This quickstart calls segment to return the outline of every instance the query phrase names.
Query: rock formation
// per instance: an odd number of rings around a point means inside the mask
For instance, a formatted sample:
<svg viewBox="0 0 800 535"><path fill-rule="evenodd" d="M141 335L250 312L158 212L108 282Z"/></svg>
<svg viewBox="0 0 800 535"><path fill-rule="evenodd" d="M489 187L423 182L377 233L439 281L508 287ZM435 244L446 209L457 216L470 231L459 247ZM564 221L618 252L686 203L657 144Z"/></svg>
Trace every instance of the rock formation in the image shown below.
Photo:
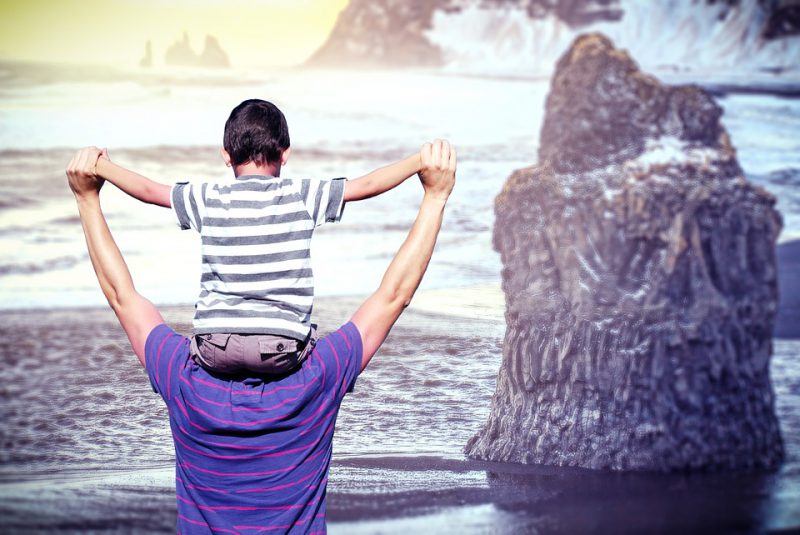
<svg viewBox="0 0 800 535"><path fill-rule="evenodd" d="M218 40L213 36L207 34L203 51L199 56L190 45L188 34L184 32L181 40L174 43L168 48L165 54L165 61L166 65L180 66L214 68L225 68L230 66L229 60L227 54L219 44Z"/></svg>
<svg viewBox="0 0 800 535"><path fill-rule="evenodd" d="M139 66L143 68L148 68L152 67L152 44L150 40L147 40L145 44L145 51L143 57L140 59Z"/></svg>
<svg viewBox="0 0 800 535"><path fill-rule="evenodd" d="M230 66L229 59L227 53L223 50L218 41L213 35L207 35L205 41L204 48L198 59L198 63L200 66L212 68L225 68Z"/></svg>
<svg viewBox="0 0 800 535"><path fill-rule="evenodd" d="M537 165L512 173L495 203L494 245L502 257L507 329L502 362L488 422L466 445L467 456L489 460L623 470L728 469L772 468L781 462L783 451L769 375L773 324L777 303L775 243L782 224L772 195L746 181L720 117L722 110L706 92L695 86L666 86L640 71L632 59L599 33L579 37L558 63L547 100Z"/></svg>
<svg viewBox="0 0 800 535"><path fill-rule="evenodd" d="M549 68L567 47L577 32L591 31L597 23L602 25L602 31L616 33L641 61L660 68L711 67L717 72L721 67L734 68L739 74L743 66L756 69L769 68L778 72L796 67L800 61L798 0L709 0L677 2L638 0L350 0L326 41L308 61L308 65L331 67L418 67L447 66L456 71L519 74Z"/></svg>
<svg viewBox="0 0 800 535"><path fill-rule="evenodd" d="M433 12L446 6L449 0L419 0L411 2L404 0L352 0L339 16L335 26L325 43L308 61L308 65L323 66L439 66L442 62L441 51L426 38L425 31L430 29Z"/></svg>
<svg viewBox="0 0 800 535"><path fill-rule="evenodd" d="M195 66L197 61L197 55L190 45L188 34L184 32L180 41L177 41L168 47L165 53L164 60L167 65L180 66Z"/></svg>
<svg viewBox="0 0 800 535"><path fill-rule="evenodd" d="M767 4L769 16L764 28L763 34L765 38L770 39L791 36L800 34L800 1L796 0L760 0L760 3Z"/></svg>

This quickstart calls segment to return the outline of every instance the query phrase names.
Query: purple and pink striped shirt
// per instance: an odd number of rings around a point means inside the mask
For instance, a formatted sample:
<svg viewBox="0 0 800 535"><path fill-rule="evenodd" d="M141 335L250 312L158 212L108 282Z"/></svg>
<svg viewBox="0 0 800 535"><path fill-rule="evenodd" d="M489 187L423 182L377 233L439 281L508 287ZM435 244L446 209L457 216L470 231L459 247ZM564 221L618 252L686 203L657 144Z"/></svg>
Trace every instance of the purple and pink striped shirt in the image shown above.
<svg viewBox="0 0 800 535"><path fill-rule="evenodd" d="M360 369L362 355L361 336L354 324L348 322L338 330L320 339L311 355L295 373L277 378L234 377L211 374L189 357L189 340L163 324L153 329L146 342L146 368L154 390L162 396L168 408L176 455L177 524L179 533L324 533L327 477L332 453L332 440L338 410L345 394L352 389Z"/></svg>

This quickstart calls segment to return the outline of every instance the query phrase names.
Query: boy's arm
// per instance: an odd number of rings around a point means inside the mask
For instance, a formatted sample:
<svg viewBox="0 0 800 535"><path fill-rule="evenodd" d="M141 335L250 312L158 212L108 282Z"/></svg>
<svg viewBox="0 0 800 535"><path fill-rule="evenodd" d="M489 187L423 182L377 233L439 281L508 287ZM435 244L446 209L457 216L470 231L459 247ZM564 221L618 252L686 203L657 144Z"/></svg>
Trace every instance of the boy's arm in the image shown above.
<svg viewBox="0 0 800 535"><path fill-rule="evenodd" d="M110 182L131 196L143 202L169 208L171 204L171 186L153 181L148 178L126 169L110 161L107 157L102 156L97 160L96 171L98 176Z"/></svg>
<svg viewBox="0 0 800 535"><path fill-rule="evenodd" d="M344 202L355 201L369 198L383 193L395 187L408 178L420 172L420 154L416 153L402 160L378 169L358 178L346 181L344 193Z"/></svg>

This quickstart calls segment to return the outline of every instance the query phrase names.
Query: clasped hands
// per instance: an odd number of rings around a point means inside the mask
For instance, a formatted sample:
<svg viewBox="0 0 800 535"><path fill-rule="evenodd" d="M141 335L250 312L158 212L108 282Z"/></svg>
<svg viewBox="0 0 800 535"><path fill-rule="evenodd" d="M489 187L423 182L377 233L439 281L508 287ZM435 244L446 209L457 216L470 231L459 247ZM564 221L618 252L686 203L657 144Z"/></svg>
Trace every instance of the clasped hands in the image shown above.
<svg viewBox="0 0 800 535"><path fill-rule="evenodd" d="M99 192L104 182L104 180L97 175L97 163L100 158L108 158L107 150L91 146L79 150L72 158L66 168L66 173L69 183L71 189L76 196L82 196L88 193L95 192Z"/></svg>
<svg viewBox="0 0 800 535"><path fill-rule="evenodd" d="M447 140L436 139L431 143L427 143L422 146L420 153L420 166L419 177L422 183L426 195L444 201L449 197L455 182L455 173L457 165L455 149L451 147Z"/></svg>

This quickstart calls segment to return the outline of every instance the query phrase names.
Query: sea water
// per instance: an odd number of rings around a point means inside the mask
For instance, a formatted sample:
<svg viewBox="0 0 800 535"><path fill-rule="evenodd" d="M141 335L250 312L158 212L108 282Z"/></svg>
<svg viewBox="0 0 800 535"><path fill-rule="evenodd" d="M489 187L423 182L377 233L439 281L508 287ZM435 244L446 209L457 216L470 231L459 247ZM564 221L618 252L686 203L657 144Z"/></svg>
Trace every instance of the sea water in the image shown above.
<svg viewBox="0 0 800 535"><path fill-rule="evenodd" d="M424 288L458 287L499 280L500 262L492 249L493 201L511 171L535 163L548 80L450 76L429 72L381 71L377 72L284 70L260 73L203 75L191 72L90 71L23 64L0 64L0 246L4 252L0 265L0 309L104 304L88 261L74 203L63 172L75 149L87 145L108 147L112 160L161 182L216 180L230 173L218 154L224 122L231 108L246 98L268 98L284 110L290 127L293 153L282 175L314 178L355 177L416 151L422 143L438 137L450 139L457 148L460 161L457 181L431 269L422 284ZM415 177L385 195L346 207L341 223L318 229L312 251L317 295L363 294L374 288L413 220L422 192ZM800 235L800 100L760 95L732 95L719 100L725 111L723 118L748 178L776 194L785 225L782 240ZM180 232L169 210L140 204L107 184L102 195L106 217L142 293L159 304L193 302L199 289L199 241L193 231Z"/></svg>
<svg viewBox="0 0 800 535"><path fill-rule="evenodd" d="M352 72L287 70L258 73L130 72L0 63L0 304L4 344L0 354L3 382L0 392L2 428L0 455L0 513L9 526L86 532L128 525L143 531L167 531L174 520L173 453L163 403L151 391L111 313L67 308L105 305L88 259L75 205L63 172L75 149L88 144L108 147L113 160L159 181L217 179L229 173L218 154L224 121L231 108L247 97L272 100L286 112L294 151L283 175L321 178L357 176L416 151L422 143L437 137L449 138L459 150L458 180L423 289L457 289L484 283L499 284L501 264L491 245L494 198L512 171L535 163L548 80L451 76L428 72ZM497 478L482 470L402 470L373 456L418 456L460 460L464 443L485 422L500 360L504 323L412 314L403 319L343 407L336 435L331 497L357 493L373 496L424 491L436 496L450 488L487 490L491 503ZM390 193L346 207L341 223L318 228L312 251L318 297L362 295L374 289L413 220L422 193L419 183L413 178ZM723 120L748 178L775 194L785 223L781 241L800 237L800 101L765 95L730 95L717 100L725 111ZM141 293L159 304L192 303L199 288L199 240L192 231L179 232L170 211L132 201L109 184L103 190L103 209ZM800 378L798 341L776 341L772 372L788 459L763 493L757 526L778 528L800 524L795 498L800 495ZM537 512L516 512L480 502L469 518L477 532ZM357 300L343 300L339 308L323 305L315 311L321 318L345 320ZM189 310L168 320L181 332L189 332ZM385 527L367 525L361 532L385 531ZM461 512L452 522L468 522ZM336 511L349 510L341 500Z"/></svg>

